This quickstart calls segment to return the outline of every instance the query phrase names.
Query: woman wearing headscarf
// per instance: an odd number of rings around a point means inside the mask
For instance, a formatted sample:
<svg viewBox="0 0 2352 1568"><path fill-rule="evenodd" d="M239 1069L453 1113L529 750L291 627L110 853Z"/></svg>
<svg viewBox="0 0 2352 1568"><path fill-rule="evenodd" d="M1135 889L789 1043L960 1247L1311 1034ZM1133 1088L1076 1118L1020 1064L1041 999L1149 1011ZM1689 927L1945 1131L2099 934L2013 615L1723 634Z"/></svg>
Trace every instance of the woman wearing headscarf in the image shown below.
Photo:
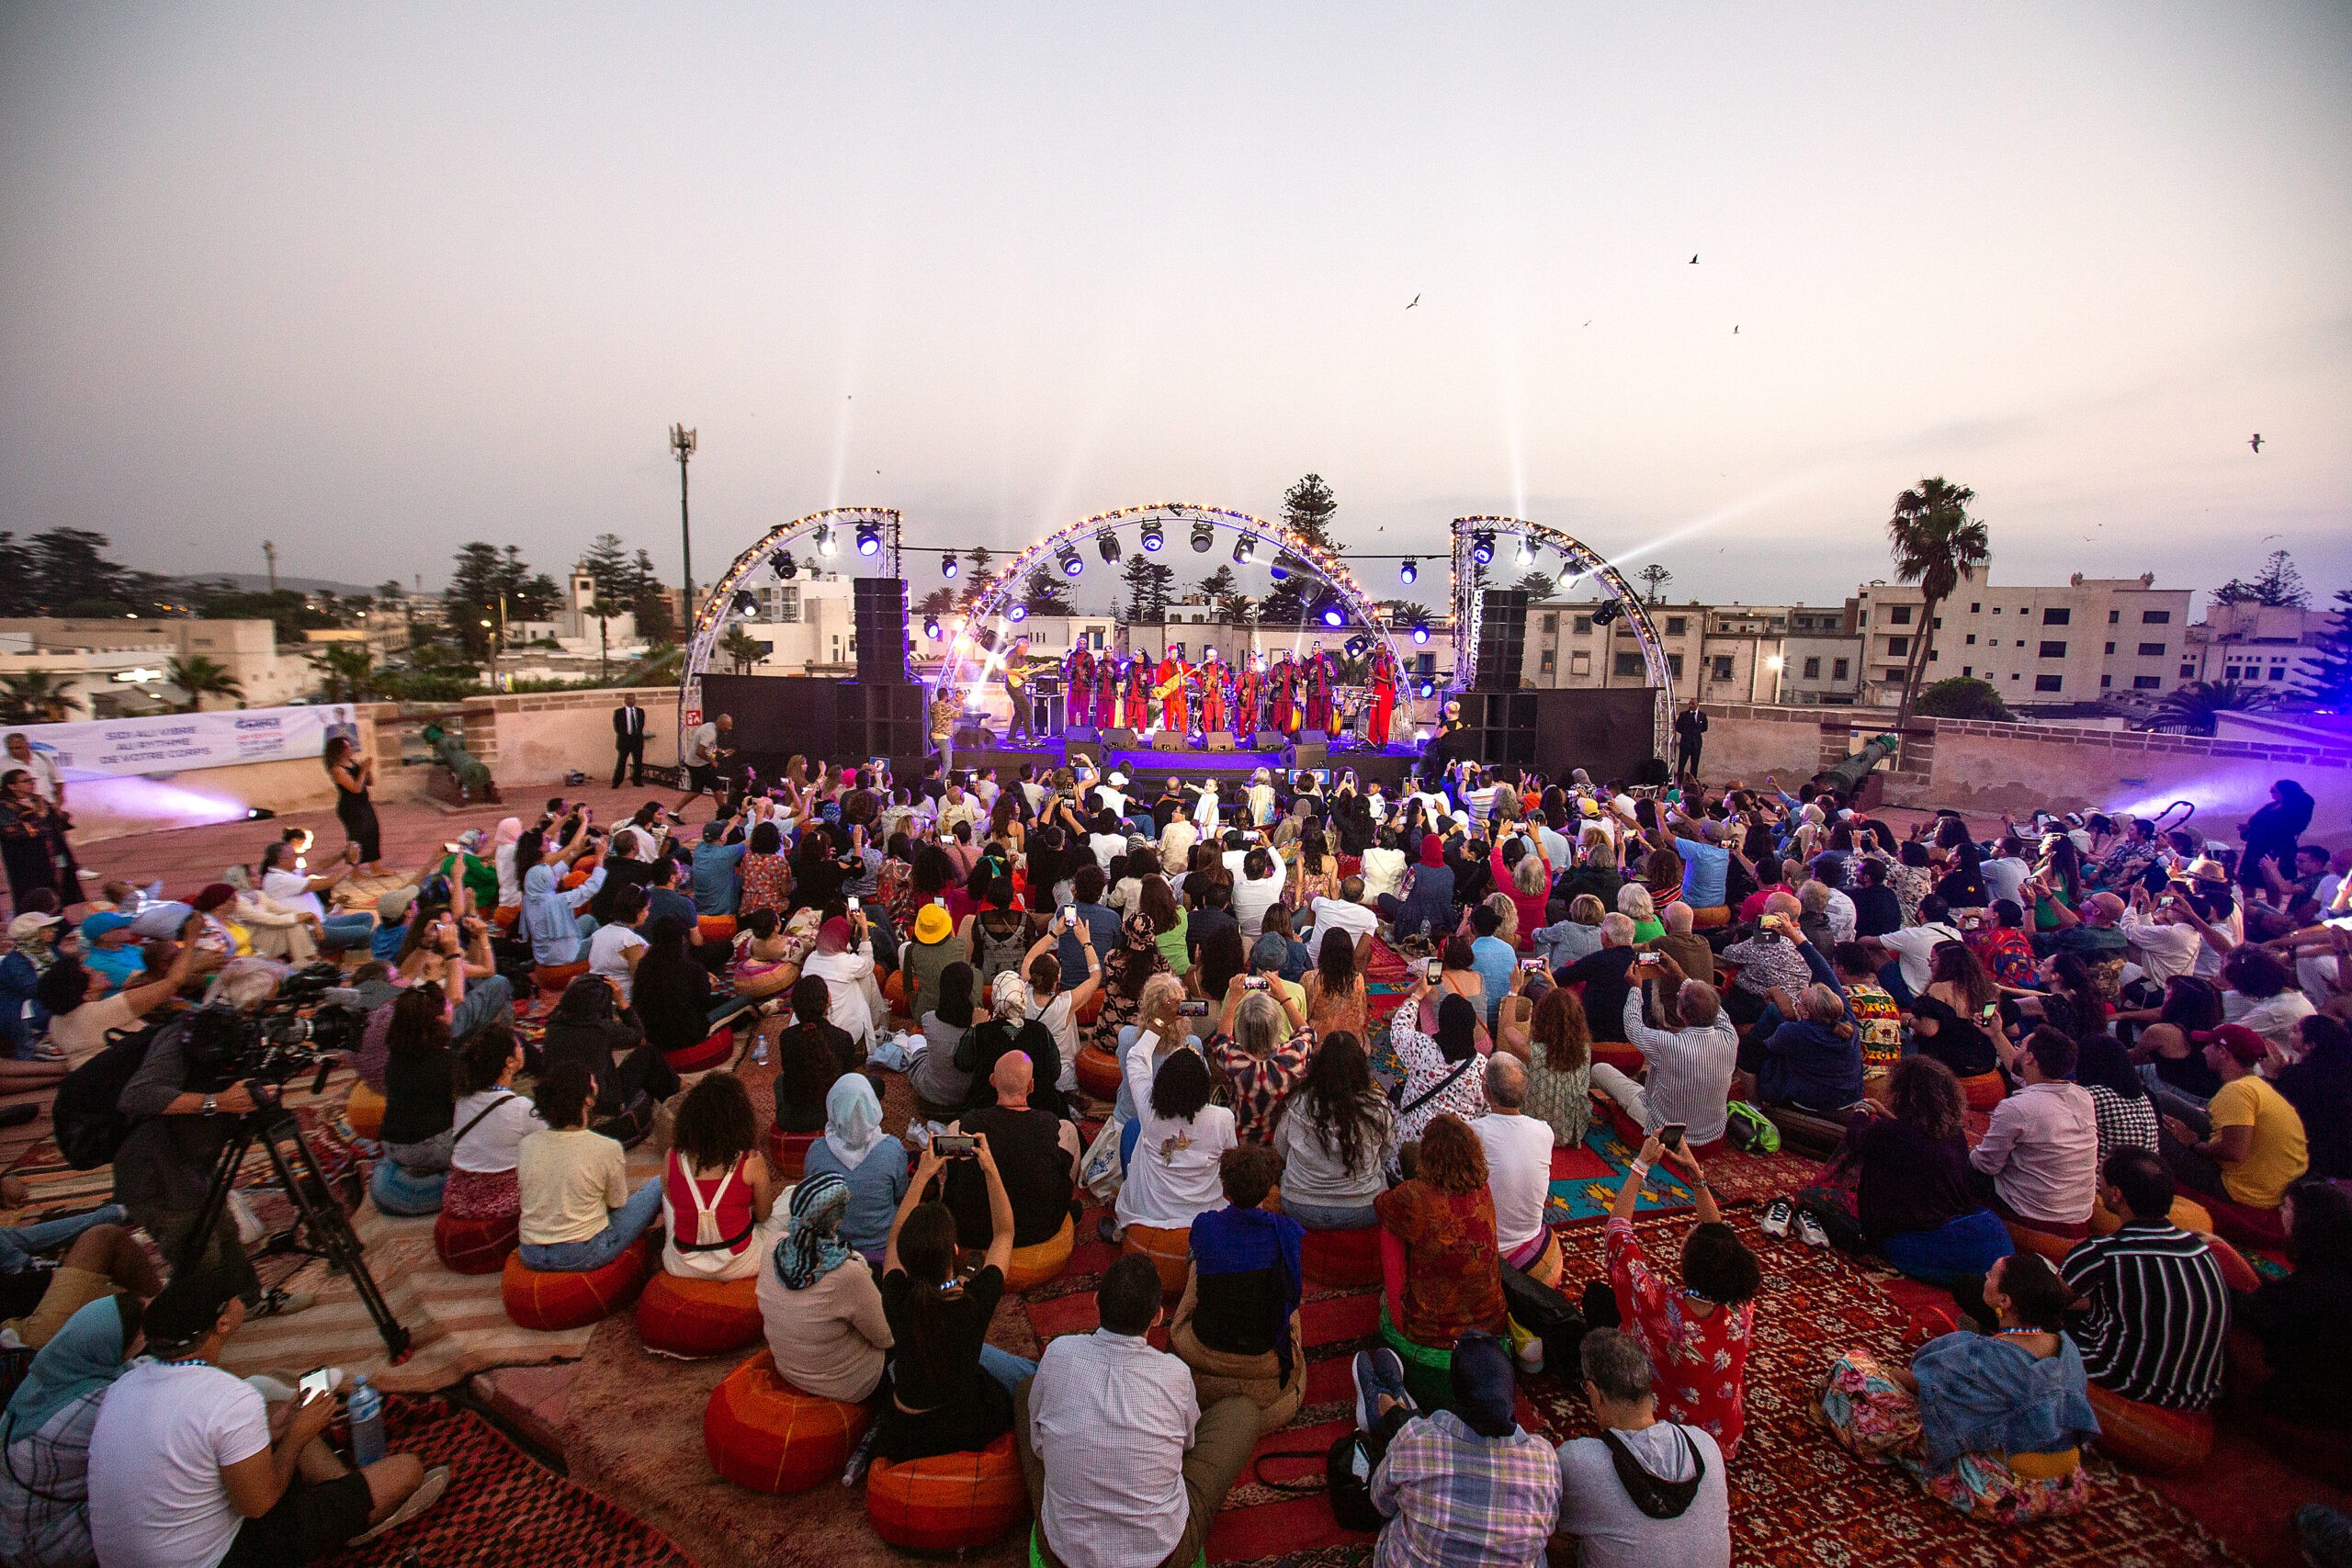
<svg viewBox="0 0 2352 1568"><path fill-rule="evenodd" d="M606 868L601 865L580 886L567 890L558 887L561 863L544 863L530 868L524 877L522 914L518 922L525 939L530 942L535 963L543 967L559 967L584 961L586 938L597 928L594 919L582 912L603 885Z"/></svg>
<svg viewBox="0 0 2352 1568"><path fill-rule="evenodd" d="M850 1193L848 1206L838 1225L842 1239L869 1260L879 1260L887 1244L890 1224L910 1180L906 1146L882 1131L882 1107L871 1081L862 1073L842 1073L826 1095L826 1134L808 1147L805 1168L809 1177L827 1172L840 1179Z"/></svg>
<svg viewBox="0 0 2352 1568"><path fill-rule="evenodd" d="M1154 918L1138 910L1127 915L1121 922L1121 944L1104 960L1102 991L1102 1002L1088 1039L1094 1049L1116 1058L1121 1030L1138 1021L1144 984L1154 976L1171 972L1170 964L1159 943L1159 931Z"/></svg>
<svg viewBox="0 0 2352 1568"><path fill-rule="evenodd" d="M896 1345L874 1276L838 1232L852 1198L848 1187L837 1174L811 1172L793 1189L786 1233L759 1273L756 1292L766 1341L780 1376L794 1388L818 1397L859 1404L886 1392L886 1355Z"/></svg>
<svg viewBox="0 0 2352 1568"><path fill-rule="evenodd" d="M502 929L510 929L519 917L523 899L521 877L517 865L517 849L524 829L519 818L508 817L498 823L493 834L492 863L497 881L497 897L492 919Z"/></svg>
<svg viewBox="0 0 2352 1568"><path fill-rule="evenodd" d="M879 1025L886 1024L890 1015L876 981L870 930L863 911L826 919L819 930L815 952L803 962L802 974L824 981L830 996L829 1020L861 1047L872 1043Z"/></svg>
<svg viewBox="0 0 2352 1568"><path fill-rule="evenodd" d="M1435 1036L1422 1032L1419 1023L1419 1004L1427 981L1417 981L1413 991L1391 1019L1392 1043L1407 1073L1399 1106L1396 1136L1399 1145L1415 1141L1434 1117L1450 1111L1466 1122L1486 1112L1484 1075L1476 1042L1482 1032L1476 1003L1462 996L1448 993L1438 1005Z"/></svg>
<svg viewBox="0 0 2352 1568"><path fill-rule="evenodd" d="M142 1305L135 1295L109 1295L89 1303L75 1312L34 1359L0 1420L0 1560L31 1568L86 1568L95 1562L88 1522L86 1478L90 1438L103 1395L139 1343Z"/></svg>
<svg viewBox="0 0 2352 1568"><path fill-rule="evenodd" d="M1382 896L1378 903L1382 917L1393 922L1396 936L1400 940L1421 932L1442 933L1453 925L1454 872L1447 865L1443 842L1432 832L1420 839L1418 863L1408 869L1402 897Z"/></svg>

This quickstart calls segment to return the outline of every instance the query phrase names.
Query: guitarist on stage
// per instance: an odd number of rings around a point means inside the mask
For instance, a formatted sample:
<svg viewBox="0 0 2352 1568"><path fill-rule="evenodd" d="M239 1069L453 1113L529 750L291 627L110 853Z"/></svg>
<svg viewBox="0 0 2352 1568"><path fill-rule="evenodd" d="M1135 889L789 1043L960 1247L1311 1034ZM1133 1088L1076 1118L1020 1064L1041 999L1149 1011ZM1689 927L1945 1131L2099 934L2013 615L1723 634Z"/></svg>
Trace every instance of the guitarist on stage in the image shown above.
<svg viewBox="0 0 2352 1568"><path fill-rule="evenodd" d="M1149 669L1142 660L1136 658L1129 660L1125 668L1124 727L1140 735L1150 728L1151 678Z"/></svg>
<svg viewBox="0 0 2352 1568"><path fill-rule="evenodd" d="M1204 737L1225 730L1228 722L1227 670L1213 647L1204 650L1204 658L1199 669L1201 696L1200 727Z"/></svg>
<svg viewBox="0 0 2352 1568"><path fill-rule="evenodd" d="M1174 649L1166 649L1155 671L1154 694L1161 706L1163 731L1182 736L1189 733L1185 687L1192 669Z"/></svg>
<svg viewBox="0 0 2352 1568"><path fill-rule="evenodd" d="M1035 739L1027 688L1029 682L1028 667L1029 641L1024 636L1014 642L1004 661L1002 669L1012 711L1008 728L1008 743L1015 738Z"/></svg>

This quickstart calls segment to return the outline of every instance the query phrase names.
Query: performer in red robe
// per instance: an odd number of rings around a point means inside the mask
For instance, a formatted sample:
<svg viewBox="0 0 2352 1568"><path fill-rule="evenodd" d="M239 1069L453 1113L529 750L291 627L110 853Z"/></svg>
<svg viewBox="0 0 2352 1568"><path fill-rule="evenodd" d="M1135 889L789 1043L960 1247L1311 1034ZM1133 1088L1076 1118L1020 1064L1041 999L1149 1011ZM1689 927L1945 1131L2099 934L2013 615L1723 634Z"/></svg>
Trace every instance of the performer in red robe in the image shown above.
<svg viewBox="0 0 2352 1568"><path fill-rule="evenodd" d="M1298 733L1300 719L1297 705L1296 667L1286 651L1277 656L1267 673L1267 683L1271 697L1271 714L1273 730L1286 739Z"/></svg>
<svg viewBox="0 0 2352 1568"><path fill-rule="evenodd" d="M1235 684L1236 701L1232 722L1234 734L1246 744L1259 728L1263 678L1256 656L1246 656L1238 666Z"/></svg>
<svg viewBox="0 0 2352 1568"><path fill-rule="evenodd" d="M1227 687L1227 668L1214 649L1208 649L1199 669L1201 696L1200 727L1204 736L1225 731L1228 721L1228 705Z"/></svg>
<svg viewBox="0 0 2352 1568"><path fill-rule="evenodd" d="M1370 680L1371 694L1366 729L1368 742L1374 748L1383 748L1388 743L1397 694L1398 673L1395 659L1384 641L1373 655Z"/></svg>
<svg viewBox="0 0 2352 1568"><path fill-rule="evenodd" d="M1151 682L1149 667L1138 658L1128 661L1125 667L1124 714L1124 727L1141 734L1150 727Z"/></svg>
<svg viewBox="0 0 2352 1568"><path fill-rule="evenodd" d="M1188 714L1184 687L1191 671L1189 664L1165 651L1154 672L1154 689L1161 708L1161 728L1174 734L1188 734Z"/></svg>
<svg viewBox="0 0 2352 1568"><path fill-rule="evenodd" d="M1322 729L1329 735L1337 735L1338 724L1329 654L1318 649L1306 661L1304 673L1306 689L1305 719L1306 728Z"/></svg>
<svg viewBox="0 0 2352 1568"><path fill-rule="evenodd" d="M1083 728L1091 722L1096 671L1096 663L1092 652L1082 644L1071 650L1066 662L1066 687L1065 720L1067 728Z"/></svg>
<svg viewBox="0 0 2352 1568"><path fill-rule="evenodd" d="M1119 694L1119 684L1116 668L1107 650L1097 660L1094 689L1093 723L1098 730L1112 728L1117 724L1116 715Z"/></svg>

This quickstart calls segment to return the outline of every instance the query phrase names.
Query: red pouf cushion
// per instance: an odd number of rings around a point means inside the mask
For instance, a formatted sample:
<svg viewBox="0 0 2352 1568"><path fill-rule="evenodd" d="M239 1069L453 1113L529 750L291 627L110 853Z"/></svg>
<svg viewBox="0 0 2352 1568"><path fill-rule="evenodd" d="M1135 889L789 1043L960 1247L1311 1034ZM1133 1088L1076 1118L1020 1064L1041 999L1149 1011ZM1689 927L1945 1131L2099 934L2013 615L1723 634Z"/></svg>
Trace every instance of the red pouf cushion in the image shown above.
<svg viewBox="0 0 2352 1568"><path fill-rule="evenodd" d="M865 1506L871 1525L885 1542L910 1551L944 1551L988 1546L1012 1533L1029 1514L1025 1483L1010 1431L978 1452L944 1455L896 1464L878 1460L870 1467Z"/></svg>
<svg viewBox="0 0 2352 1568"><path fill-rule="evenodd" d="M729 1059L735 1048L735 1037L731 1026L722 1026L697 1044L664 1053L665 1061L673 1070L682 1075L698 1072L722 1065Z"/></svg>
<svg viewBox="0 0 2352 1568"><path fill-rule="evenodd" d="M701 941L707 944L725 944L731 942L737 930L736 917L724 915L703 915L698 917L697 925Z"/></svg>
<svg viewBox="0 0 2352 1568"><path fill-rule="evenodd" d="M2210 1412L2176 1410L2128 1400L2092 1383L2086 1392L2101 1428L2097 1442L2100 1450L2131 1468L2156 1474L2170 1474L2201 1463L2211 1456L2214 1439L2214 1421Z"/></svg>
<svg viewBox="0 0 2352 1568"><path fill-rule="evenodd" d="M650 1238L643 1237L604 1268L583 1271L537 1271L526 1266L517 1252L506 1258L502 1280L502 1298L509 1318L520 1326L543 1331L563 1330L591 1325L628 1302L642 1284L659 1258Z"/></svg>
<svg viewBox="0 0 2352 1568"><path fill-rule="evenodd" d="M1131 1224L1125 1234L1123 1252L1140 1253L1150 1258L1161 1278L1164 1292L1171 1299L1182 1294L1191 1272L1190 1228L1166 1229Z"/></svg>
<svg viewBox="0 0 2352 1568"><path fill-rule="evenodd" d="M1047 1241L1025 1247L1014 1247L1005 1273L1005 1288L1016 1292L1032 1289L1057 1276L1068 1263L1074 1250L1075 1234L1073 1222L1066 1216L1059 1230Z"/></svg>
<svg viewBox="0 0 2352 1568"><path fill-rule="evenodd" d="M715 1469L725 1478L746 1488L772 1494L806 1492L839 1477L873 1416L866 1407L822 1398L799 1391L778 1375L771 1353L764 1349L732 1371L712 1392L703 1418L706 1450Z"/></svg>
<svg viewBox="0 0 2352 1568"><path fill-rule="evenodd" d="M1619 1138L1632 1151L1638 1152L1648 1136L1642 1127L1611 1098L1594 1089L1591 1098L1597 1115L1607 1122ZM1719 1138L1705 1144L1692 1145L1692 1154L1703 1163L1729 1148L1727 1138ZM1666 1174L1676 1175L1668 1167Z"/></svg>
<svg viewBox="0 0 2352 1568"><path fill-rule="evenodd" d="M1114 1055L1090 1045L1080 1047L1075 1061L1075 1074L1080 1089L1091 1098L1099 1100L1115 1100L1123 1079L1120 1063Z"/></svg>
<svg viewBox="0 0 2352 1568"><path fill-rule="evenodd" d="M687 1359L708 1357L758 1343L763 1327L753 1275L725 1281L693 1279L657 1269L639 1298L636 1313L637 1329L649 1350Z"/></svg>
<svg viewBox="0 0 2352 1568"><path fill-rule="evenodd" d="M583 960L568 964L537 966L532 973L536 988L544 993L560 994L572 980L589 972L589 963Z"/></svg>
<svg viewBox="0 0 2352 1568"><path fill-rule="evenodd" d="M772 1126L766 1145L766 1157L773 1172L779 1180L797 1182L804 1175L807 1152L821 1133L787 1134Z"/></svg>
<svg viewBox="0 0 2352 1568"><path fill-rule="evenodd" d="M443 1264L453 1272L469 1275L482 1275L498 1272L517 1246L519 1216L509 1214L494 1220L455 1219L445 1210L437 1215L434 1230L434 1247Z"/></svg>
<svg viewBox="0 0 2352 1568"><path fill-rule="evenodd" d="M1645 1061L1637 1048L1622 1043L1596 1042L1590 1047L1591 1062L1609 1065L1630 1076L1637 1076L1645 1070Z"/></svg>
<svg viewBox="0 0 2352 1568"><path fill-rule="evenodd" d="M2283 1247L2287 1241L2281 1208L2261 1209L2219 1198L2206 1198L2201 1200L2211 1214L2216 1234L2242 1247L2268 1248Z"/></svg>
<svg viewBox="0 0 2352 1568"><path fill-rule="evenodd" d="M1306 1280L1329 1287L1339 1288L1363 1286L1380 1281L1379 1226L1348 1230L1306 1230L1302 1249L1302 1270Z"/></svg>

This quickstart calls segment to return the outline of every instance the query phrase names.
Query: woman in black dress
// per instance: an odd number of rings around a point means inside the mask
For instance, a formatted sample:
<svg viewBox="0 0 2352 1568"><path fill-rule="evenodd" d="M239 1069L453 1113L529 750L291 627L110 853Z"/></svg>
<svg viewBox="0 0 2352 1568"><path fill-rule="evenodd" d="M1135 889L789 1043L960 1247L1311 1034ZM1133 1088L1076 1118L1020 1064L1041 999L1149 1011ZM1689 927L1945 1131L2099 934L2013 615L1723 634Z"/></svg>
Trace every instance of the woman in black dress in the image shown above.
<svg viewBox="0 0 2352 1568"><path fill-rule="evenodd" d="M28 770L12 769L0 777L0 863L5 865L14 911L25 912L27 894L39 887L51 891L61 911L81 901L78 869L65 837L68 823L63 814L40 794L35 778Z"/></svg>
<svg viewBox="0 0 2352 1568"><path fill-rule="evenodd" d="M334 736L327 741L322 762L337 788L335 811L350 842L359 847L359 861L369 874L381 874L379 821L368 793L374 775L374 759L361 755L349 737Z"/></svg>

